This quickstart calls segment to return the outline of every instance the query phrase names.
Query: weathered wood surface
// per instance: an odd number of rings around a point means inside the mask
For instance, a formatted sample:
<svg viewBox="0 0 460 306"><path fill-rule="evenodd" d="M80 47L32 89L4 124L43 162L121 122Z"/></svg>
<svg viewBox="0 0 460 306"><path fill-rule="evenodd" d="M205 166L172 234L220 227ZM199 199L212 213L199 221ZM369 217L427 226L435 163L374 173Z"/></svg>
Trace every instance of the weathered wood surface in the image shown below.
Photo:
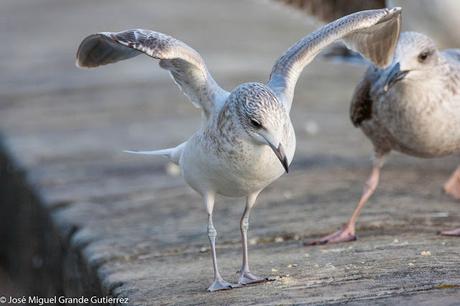
<svg viewBox="0 0 460 306"><path fill-rule="evenodd" d="M212 272L206 234L206 215L200 199L179 177L167 173L164 159L124 155L122 149L146 149L167 147L184 141L199 124L199 113L179 92L168 75L149 58L139 58L94 70L77 70L74 65L74 55L79 42L85 35L98 31L143 27L165 32L184 40L201 52L215 78L227 90L244 81L266 80L275 59L292 43L313 29L297 15L265 1L59 1L55 0L29 1L5 0L1 2L0 18L2 47L0 51L0 129L6 149L25 172L26 181L34 188L64 248L62 261L66 276L84 275L96 282L103 294L128 297L132 305L175 304L249 304L256 305L349 303L354 305L381 304L460 305L460 240L436 235L438 230L460 225L460 204L441 194L440 187L459 161L455 158L420 160L395 154L384 169L380 187L364 211L358 225L359 241L347 244L304 248L301 242L328 233L347 220L352 211L370 167L370 145L361 132L353 128L348 119L349 98L364 68L316 61L307 68L298 84L292 115L298 139L298 147L291 171L264 191L252 216L249 235L251 264L255 273L277 277L275 282L212 294L205 291L211 280ZM242 200L218 199L215 210L215 222L218 233L218 255L223 276L235 282L240 262L239 219L243 209ZM88 293L87 285L63 283L65 293ZM432 256L421 256L422 251L429 251ZM11 238L16 233L2 232Z"/></svg>

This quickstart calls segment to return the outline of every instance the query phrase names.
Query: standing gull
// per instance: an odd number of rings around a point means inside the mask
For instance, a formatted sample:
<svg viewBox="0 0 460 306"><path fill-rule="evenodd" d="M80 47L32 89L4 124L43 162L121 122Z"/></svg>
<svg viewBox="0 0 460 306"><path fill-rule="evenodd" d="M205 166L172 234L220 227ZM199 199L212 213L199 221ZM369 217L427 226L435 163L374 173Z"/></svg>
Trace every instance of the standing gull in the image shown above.
<svg viewBox="0 0 460 306"><path fill-rule="evenodd" d="M403 32L396 49L392 65L385 69L369 67L362 81L358 84L351 102L350 116L354 125L361 128L374 145L374 159L372 172L366 183L360 200L348 223L340 230L319 240L310 244L319 244L341 242L355 240L355 224L361 210L377 187L381 168L384 162L384 157L394 150L413 156L425 158L440 157L460 153L460 49L453 49L439 51L433 41L423 34L412 32ZM460 201L460 166L444 185L444 191ZM443 235L460 236L460 229L442 231Z"/></svg>
<svg viewBox="0 0 460 306"><path fill-rule="evenodd" d="M268 83L245 83L228 92L218 86L209 73L200 55L186 44L162 33L137 29L114 33L104 32L88 36L81 43L77 52L77 66L82 67L94 67L127 59L143 53L159 60L160 66L170 72L174 80L195 105L203 111L202 126L191 138L177 147L156 151L129 151L133 153L165 156L180 166L186 182L202 196L208 215L208 231L214 271L214 280L208 290L212 291L231 288L235 286L266 281L267 278L258 277L250 272L248 261L247 232L250 212L259 193L286 171L293 158L296 140L289 115L296 82L304 67L313 60L319 51L336 40L343 38L347 44L381 66L388 64L399 34L400 9L384 9L361 12L342 18L323 27L297 42L282 55L274 65ZM243 251L243 256L238 285L233 285L223 280L218 269L215 244L217 233L213 224L212 214L216 194L232 197L246 197L246 205L240 223Z"/></svg>

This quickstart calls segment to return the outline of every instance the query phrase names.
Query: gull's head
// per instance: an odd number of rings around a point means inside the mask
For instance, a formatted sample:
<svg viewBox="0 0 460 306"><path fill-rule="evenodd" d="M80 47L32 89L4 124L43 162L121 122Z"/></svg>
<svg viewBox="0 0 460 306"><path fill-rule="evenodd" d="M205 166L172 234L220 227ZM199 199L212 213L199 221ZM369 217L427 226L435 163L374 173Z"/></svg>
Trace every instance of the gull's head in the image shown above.
<svg viewBox="0 0 460 306"><path fill-rule="evenodd" d="M387 68L387 76L385 84L385 90L389 90L394 85L404 80L410 80L421 81L432 78L429 71L437 67L440 59L439 53L435 43L431 38L423 34L414 32L402 32L395 53L392 65Z"/></svg>
<svg viewBox="0 0 460 306"><path fill-rule="evenodd" d="M288 173L288 162L282 141L285 133L285 127L289 118L284 106L278 99L270 88L260 83L246 83L237 87L231 94L230 99L235 99L236 109L239 124L244 130L251 141L258 145L265 145L270 147L285 169Z"/></svg>

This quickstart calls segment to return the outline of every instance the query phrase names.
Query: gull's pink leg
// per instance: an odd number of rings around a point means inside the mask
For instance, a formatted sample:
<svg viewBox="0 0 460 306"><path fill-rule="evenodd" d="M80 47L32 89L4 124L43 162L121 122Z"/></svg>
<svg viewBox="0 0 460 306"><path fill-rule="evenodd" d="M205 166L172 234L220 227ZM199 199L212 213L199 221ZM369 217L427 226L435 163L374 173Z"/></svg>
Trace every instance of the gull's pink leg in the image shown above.
<svg viewBox="0 0 460 306"><path fill-rule="evenodd" d="M375 158L373 168L371 173L364 187L360 200L351 217L347 223L345 224L343 228L331 234L314 241L304 243L304 245L318 245L323 244L345 242L352 241L356 240L355 231L355 225L358 218L362 209L366 203L372 195L376 189L379 181L381 167L383 166L384 161L383 156Z"/></svg>
<svg viewBox="0 0 460 306"><path fill-rule="evenodd" d="M444 191L455 199L460 201L460 165L454 172L445 184L443 190L444 188ZM441 232L441 235L450 236L460 236L460 228L455 229L451 230L446 230Z"/></svg>
<svg viewBox="0 0 460 306"><path fill-rule="evenodd" d="M458 229L448 230L443 231L439 234L446 236L460 236L460 228L456 228Z"/></svg>
<svg viewBox="0 0 460 306"><path fill-rule="evenodd" d="M444 185L444 191L455 199L460 200L460 166L459 166Z"/></svg>

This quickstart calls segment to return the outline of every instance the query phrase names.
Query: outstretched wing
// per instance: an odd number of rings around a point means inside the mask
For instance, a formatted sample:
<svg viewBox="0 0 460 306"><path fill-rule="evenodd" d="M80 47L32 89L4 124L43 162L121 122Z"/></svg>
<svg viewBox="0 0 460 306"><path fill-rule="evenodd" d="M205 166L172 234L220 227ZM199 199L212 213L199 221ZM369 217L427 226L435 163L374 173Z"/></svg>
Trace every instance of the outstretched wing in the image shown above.
<svg viewBox="0 0 460 306"><path fill-rule="evenodd" d="M149 56L160 60L159 65L170 72L174 80L195 106L202 108L207 118L215 110L220 108L228 95L214 80L208 71L202 58L196 51L184 43L170 36L160 33L152 31L139 29L134 29L115 33L109 32L103 32L86 37L81 43L77 52L77 66L82 67L95 67L131 58L143 53Z"/></svg>
<svg viewBox="0 0 460 306"><path fill-rule="evenodd" d="M342 39L348 47L360 53L371 61L376 65L383 68L391 62L396 45L399 37L400 29L400 8L393 8L391 9L383 9L363 11L346 16L339 19L322 27L299 41L286 51L278 60L273 67L268 84L275 92L280 100L284 102L288 110L291 106L295 87L298 78L304 67L313 60L316 55L323 49L338 39Z"/></svg>

